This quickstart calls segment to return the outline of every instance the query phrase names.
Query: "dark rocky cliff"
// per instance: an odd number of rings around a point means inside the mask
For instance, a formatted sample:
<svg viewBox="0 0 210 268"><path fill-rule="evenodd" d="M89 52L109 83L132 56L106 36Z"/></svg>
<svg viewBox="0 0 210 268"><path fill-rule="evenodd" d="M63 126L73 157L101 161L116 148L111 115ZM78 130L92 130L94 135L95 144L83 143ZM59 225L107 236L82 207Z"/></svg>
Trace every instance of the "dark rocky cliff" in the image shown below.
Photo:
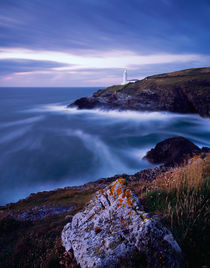
<svg viewBox="0 0 210 268"><path fill-rule="evenodd" d="M72 103L68 107L76 106L80 109L91 109L95 108L127 110L150 111L167 111L181 113L196 113L205 117L210 117L210 67L206 68L200 68L190 69L147 77L134 83L130 83L123 85L112 86L98 91L92 95L94 96L81 98Z"/></svg>

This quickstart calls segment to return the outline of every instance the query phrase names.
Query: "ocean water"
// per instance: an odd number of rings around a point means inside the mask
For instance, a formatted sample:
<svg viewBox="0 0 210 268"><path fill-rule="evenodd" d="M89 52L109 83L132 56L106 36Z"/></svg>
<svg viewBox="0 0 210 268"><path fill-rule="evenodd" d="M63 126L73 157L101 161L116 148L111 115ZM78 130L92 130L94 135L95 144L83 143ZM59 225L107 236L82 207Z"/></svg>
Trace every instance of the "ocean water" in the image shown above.
<svg viewBox="0 0 210 268"><path fill-rule="evenodd" d="M184 136L199 146L210 146L210 120L202 118L197 115L185 115L162 112L149 112L85 110L67 109L66 105L72 102L79 97L91 95L98 88L0 88L0 205L19 200L34 192L53 189L66 186L78 185L101 178L123 173L132 174L140 170L154 166L141 159L148 150L155 146L155 144L163 139L179 135Z"/></svg>

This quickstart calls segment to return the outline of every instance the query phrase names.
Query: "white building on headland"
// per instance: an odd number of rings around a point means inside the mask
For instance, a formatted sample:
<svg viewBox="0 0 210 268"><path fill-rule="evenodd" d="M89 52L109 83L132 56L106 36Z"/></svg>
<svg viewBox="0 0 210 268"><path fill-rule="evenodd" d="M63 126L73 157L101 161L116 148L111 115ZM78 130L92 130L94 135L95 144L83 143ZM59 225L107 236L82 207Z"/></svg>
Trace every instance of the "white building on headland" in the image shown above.
<svg viewBox="0 0 210 268"><path fill-rule="evenodd" d="M127 69L124 69L123 74L123 80L122 85L124 85L128 83L136 83L134 82L138 81L138 79L134 79L130 80L127 79Z"/></svg>

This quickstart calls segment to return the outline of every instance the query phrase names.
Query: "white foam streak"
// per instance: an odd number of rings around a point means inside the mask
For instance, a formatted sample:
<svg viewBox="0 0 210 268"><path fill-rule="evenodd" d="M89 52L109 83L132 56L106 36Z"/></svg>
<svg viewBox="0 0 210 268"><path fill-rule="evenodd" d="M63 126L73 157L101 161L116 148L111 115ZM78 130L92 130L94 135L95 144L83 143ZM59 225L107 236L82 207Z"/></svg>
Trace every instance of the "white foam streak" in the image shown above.
<svg viewBox="0 0 210 268"><path fill-rule="evenodd" d="M136 160L136 159L140 161L138 162L142 161L142 159L151 148L147 147L148 148L134 149L129 149L127 153Z"/></svg>
<svg viewBox="0 0 210 268"><path fill-rule="evenodd" d="M0 144L2 144L6 142L10 142L14 140L19 138L29 131L32 128L29 126L22 128L15 131L14 130L10 133L7 133L5 136L1 137L0 138Z"/></svg>
<svg viewBox="0 0 210 268"><path fill-rule="evenodd" d="M44 119L44 116L37 116L35 117L31 117L26 119L14 121L6 123L1 124L0 127L1 128L9 127L14 126L29 124L34 123L40 121Z"/></svg>
<svg viewBox="0 0 210 268"><path fill-rule="evenodd" d="M110 151L107 145L103 142L96 136L85 133L83 131L79 130L73 130L69 131L68 129L67 134L67 135L72 136L72 135L78 137L82 141L84 146L94 154L95 162L100 162L100 170L107 173L108 175L110 170L112 173L109 173L113 174L113 172L118 172L124 169L125 167L118 157L114 155L114 153Z"/></svg>
<svg viewBox="0 0 210 268"><path fill-rule="evenodd" d="M70 108L69 111L69 113L78 114L96 114L97 116L101 116L115 118L119 118L128 120L132 119L133 120L158 120L162 120L172 118L176 115L165 112L144 112L132 111L128 111L108 110L103 110L97 109L89 110L83 109L85 110L79 110L75 108ZM175 114L177 115L175 116L181 116L179 115Z"/></svg>
<svg viewBox="0 0 210 268"><path fill-rule="evenodd" d="M150 112L132 111L126 110L128 111L113 110L91 109L85 109L69 108L68 109L66 105L62 105L58 103L47 105L38 108L30 109L30 111L39 112L58 112L71 115L85 115L94 118L93 116L102 117L106 117L116 119L130 120L141 121L156 120L160 121L165 120L170 120L178 118L187 118L196 120L199 119L203 120L207 120L209 119L202 118L198 115L192 114L182 114L160 111Z"/></svg>

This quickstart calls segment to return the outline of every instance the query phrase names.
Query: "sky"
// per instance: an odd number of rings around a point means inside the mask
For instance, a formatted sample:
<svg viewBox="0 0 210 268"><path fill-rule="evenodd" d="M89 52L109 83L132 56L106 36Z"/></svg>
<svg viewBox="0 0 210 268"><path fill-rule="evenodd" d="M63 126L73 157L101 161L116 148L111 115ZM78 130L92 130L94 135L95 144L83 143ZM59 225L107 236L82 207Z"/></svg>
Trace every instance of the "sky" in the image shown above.
<svg viewBox="0 0 210 268"><path fill-rule="evenodd" d="M21 86L31 87L41 86L57 87L86 86L105 86L122 83L123 68L128 69L128 79L141 79L146 76L189 68L209 66L210 58L210 0L96 0L0 0L0 86Z"/></svg>

